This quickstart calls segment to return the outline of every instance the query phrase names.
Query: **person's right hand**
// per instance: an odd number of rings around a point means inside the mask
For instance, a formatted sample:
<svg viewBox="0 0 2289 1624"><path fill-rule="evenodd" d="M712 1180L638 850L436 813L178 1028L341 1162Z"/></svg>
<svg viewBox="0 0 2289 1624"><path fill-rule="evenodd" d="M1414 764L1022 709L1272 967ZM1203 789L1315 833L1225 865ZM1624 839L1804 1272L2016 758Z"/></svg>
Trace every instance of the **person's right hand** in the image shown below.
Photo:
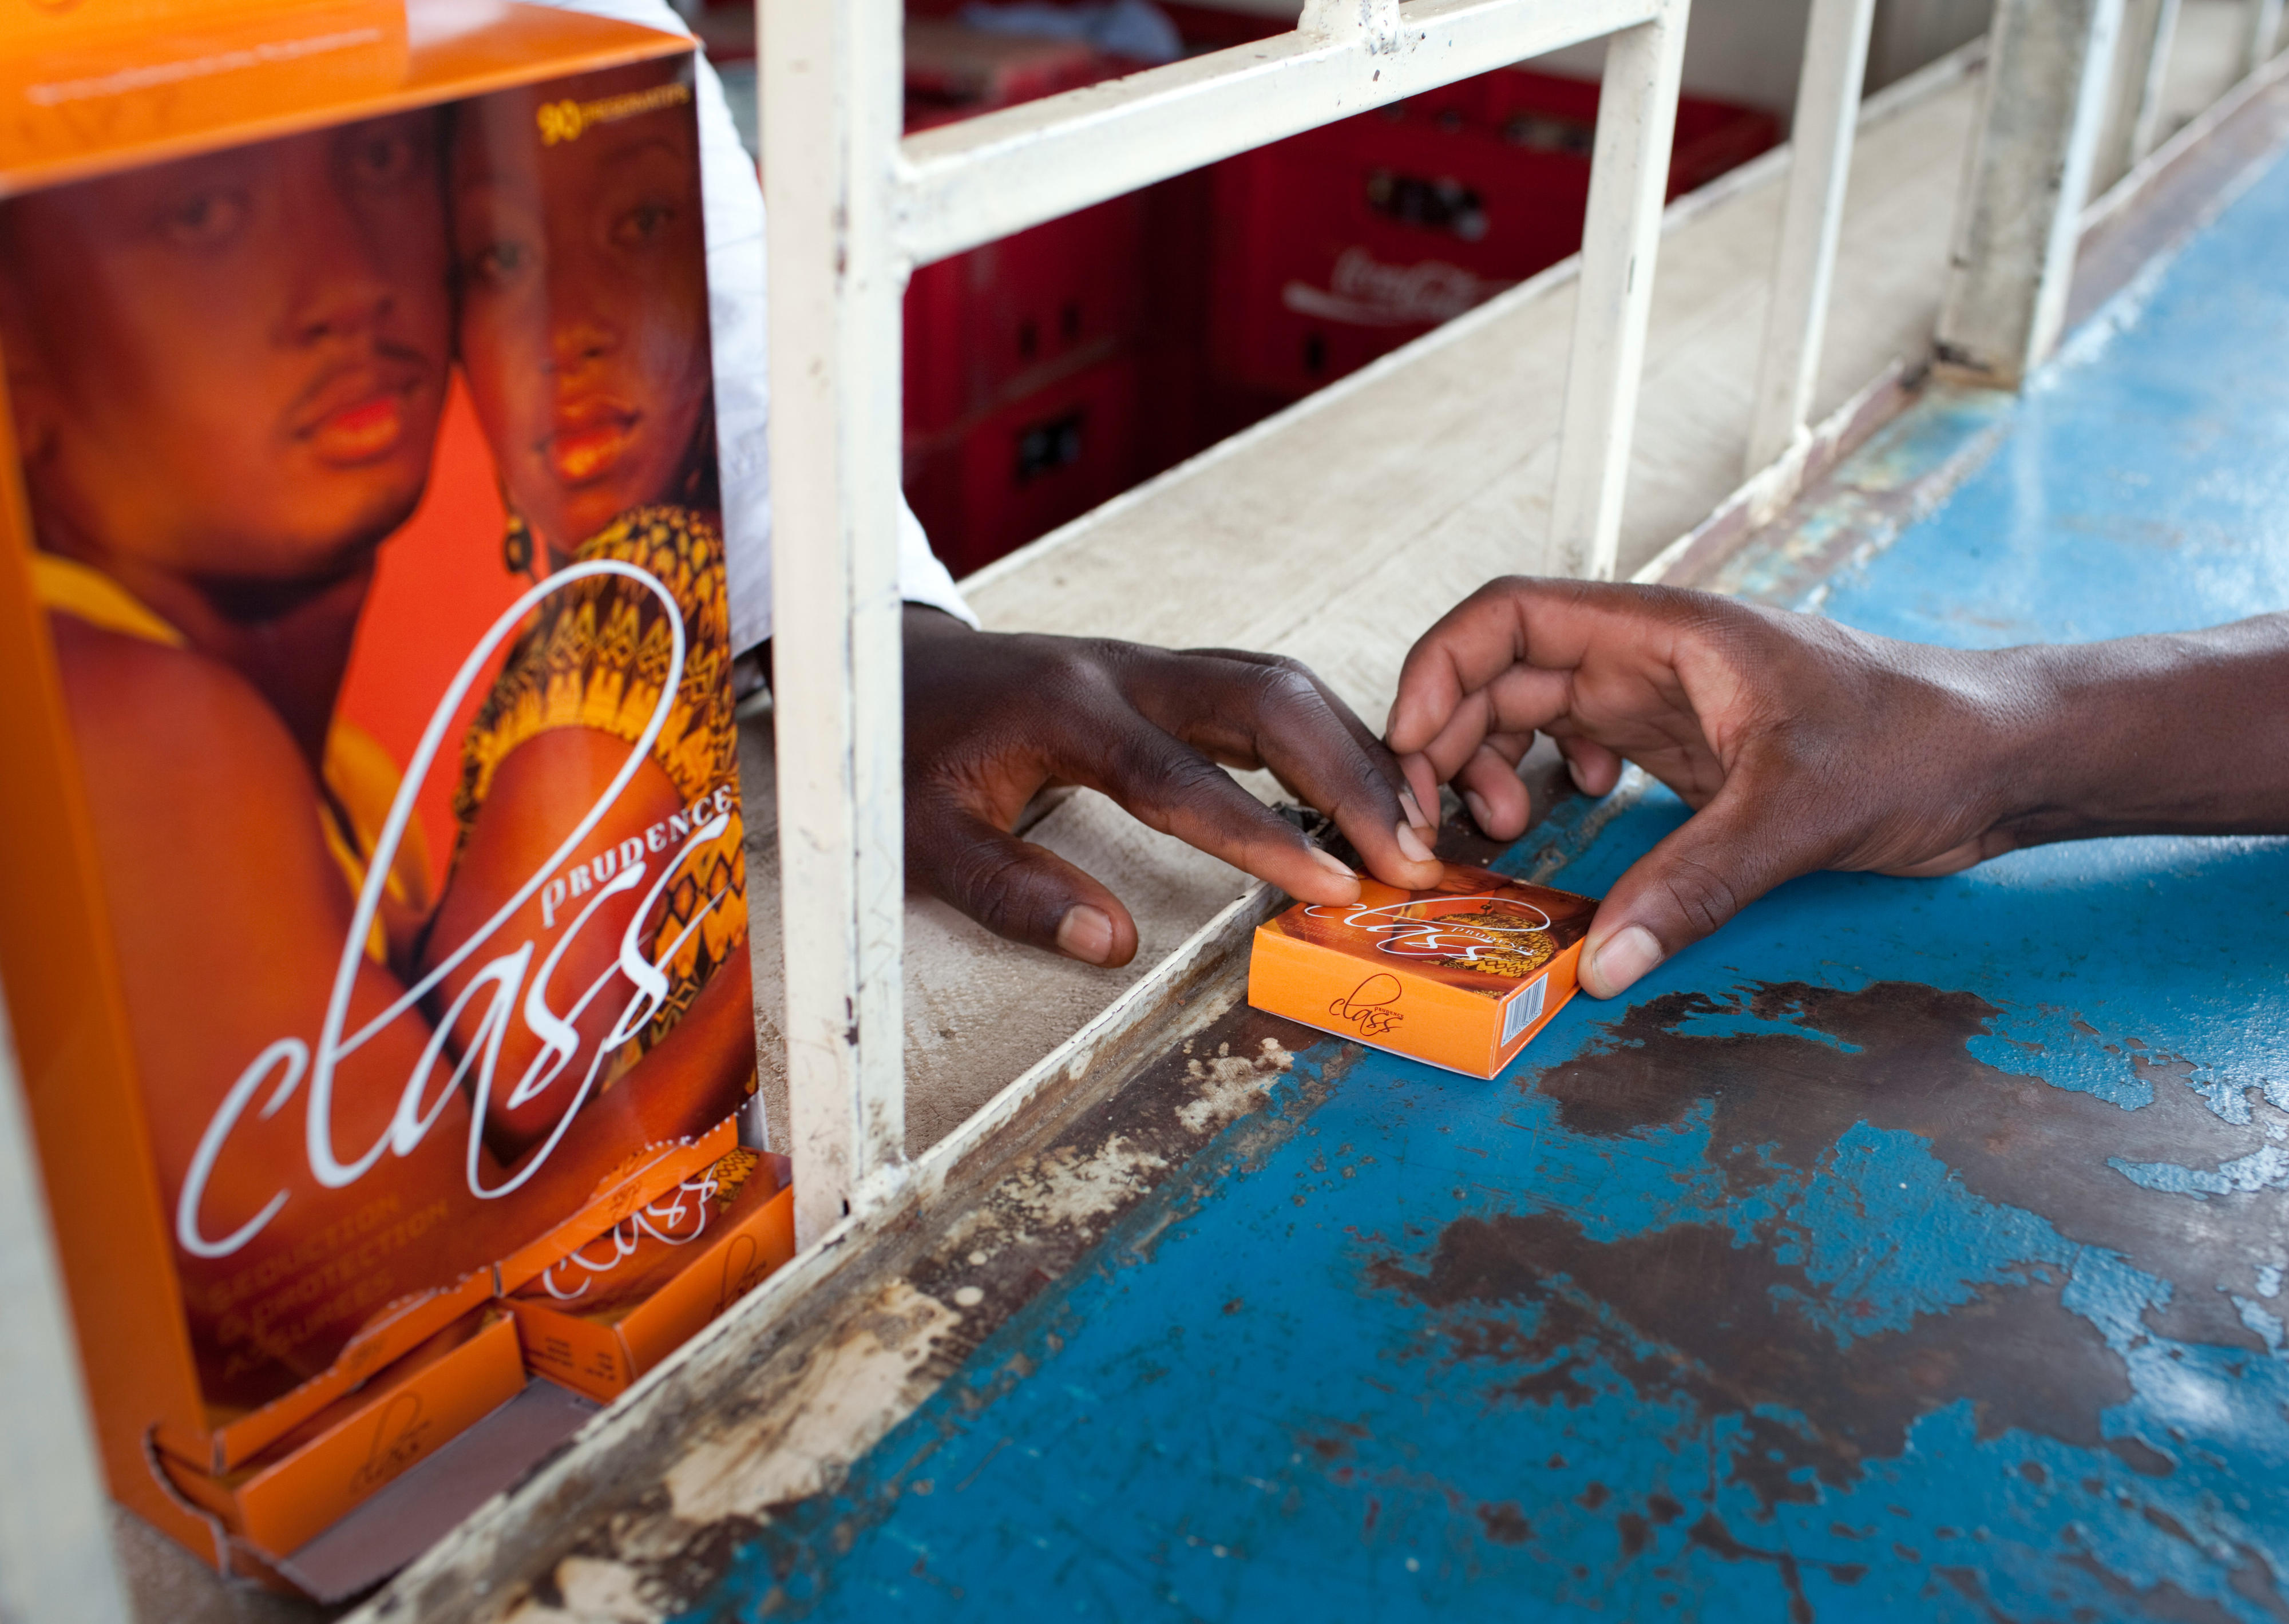
<svg viewBox="0 0 2289 1624"><path fill-rule="evenodd" d="M2014 725L2045 710L2039 661L1891 641L1821 619L1694 591L1510 577L1487 584L1425 633L1406 659L1385 737L1426 806L1440 783L1454 781L1487 835L1514 839L1527 824L1527 792L1514 768L1538 730L1553 737L1586 793L1610 792L1626 759L1676 791L1695 814L1631 868L1604 898L1583 951L1581 983L1596 997L1610 997L1785 880L1823 867L1921 876L1954 872L2039 835L2010 824L2016 739L2043 738L2043 731Z"/></svg>

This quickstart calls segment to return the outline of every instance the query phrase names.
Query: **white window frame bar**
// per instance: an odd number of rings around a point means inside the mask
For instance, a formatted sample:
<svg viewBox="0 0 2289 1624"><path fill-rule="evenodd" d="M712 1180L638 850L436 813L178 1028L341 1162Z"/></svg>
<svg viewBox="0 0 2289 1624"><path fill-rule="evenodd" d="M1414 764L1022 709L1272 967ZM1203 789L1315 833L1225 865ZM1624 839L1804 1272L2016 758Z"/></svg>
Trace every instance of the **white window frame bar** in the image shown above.
<svg viewBox="0 0 2289 1624"><path fill-rule="evenodd" d="M774 678L786 965L787 1067L799 1238L807 1246L895 1199L905 1183L901 954L904 890L902 674L896 543L900 471L901 295L914 267L1256 146L1559 48L1601 37L1608 40L1552 509L1556 555L1578 574L1612 576L1671 149L1688 0L1312 0L1297 30L902 139L903 69L900 0L758 0L763 160L769 198L774 524Z"/></svg>
<svg viewBox="0 0 2289 1624"><path fill-rule="evenodd" d="M2159 144L2169 69L2173 59L2181 10L2181 0L2146 0L2157 10L2148 44L2149 52L2132 139L2130 168L2144 161Z"/></svg>
<svg viewBox="0 0 2289 1624"><path fill-rule="evenodd" d="M1876 0L1814 0L1791 133L1791 165L1745 459L1744 477L1752 477L1809 441L1809 417L1817 384L1872 29Z"/></svg>
<svg viewBox="0 0 2289 1624"><path fill-rule="evenodd" d="M1996 0L1980 123L1970 155L1934 345L1937 361L1958 375L1997 387L2016 389L2054 347L2063 323L2083 211L2110 103L2114 58L2125 0Z"/></svg>
<svg viewBox="0 0 2289 1624"><path fill-rule="evenodd" d="M2181 0L2126 0L2114 75L2113 100L2094 165L2091 191L2096 195L2110 189L2149 154L2157 141L2166 79L2181 9Z"/></svg>

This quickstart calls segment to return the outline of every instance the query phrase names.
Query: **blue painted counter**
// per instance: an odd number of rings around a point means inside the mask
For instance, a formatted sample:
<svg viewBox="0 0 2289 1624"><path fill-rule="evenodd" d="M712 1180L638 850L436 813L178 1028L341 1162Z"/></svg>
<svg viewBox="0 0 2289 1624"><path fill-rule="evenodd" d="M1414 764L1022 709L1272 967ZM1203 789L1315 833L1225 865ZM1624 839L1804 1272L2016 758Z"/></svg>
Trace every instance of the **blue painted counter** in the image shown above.
<svg viewBox="0 0 2289 1624"><path fill-rule="evenodd" d="M693 1618L1129 1620L2289 1618L2289 841L2127 840L2027 851L1943 881L1820 875L1789 886L1632 991L1627 1008L1579 999L1496 1081L1479 1084L1249 1016L1296 1055L1264 1122L1237 1123L1009 1323L832 1495L786 1508L756 1533ZM1891 634L1980 645L2202 625L2289 602L2289 171L2285 166L2082 331L2002 424L1997 450L1943 507L1822 588L1825 612ZM1567 808L1579 849L1556 883L1597 892L1682 816L1658 790L1619 808ZM1930 402L1862 455L1930 465L1998 420Z"/></svg>

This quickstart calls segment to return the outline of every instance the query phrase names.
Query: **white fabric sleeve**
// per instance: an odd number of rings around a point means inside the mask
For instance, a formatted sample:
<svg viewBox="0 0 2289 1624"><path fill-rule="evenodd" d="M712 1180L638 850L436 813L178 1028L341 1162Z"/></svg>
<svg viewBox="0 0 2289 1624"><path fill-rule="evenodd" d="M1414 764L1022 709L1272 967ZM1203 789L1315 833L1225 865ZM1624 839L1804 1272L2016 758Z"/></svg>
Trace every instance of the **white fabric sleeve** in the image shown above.
<svg viewBox="0 0 2289 1624"><path fill-rule="evenodd" d="M696 60L697 105L710 301L715 413L722 479L732 648L744 653L771 635L771 542L764 203L755 165L741 142L714 70L702 53ZM901 496L898 543L898 581L904 600L939 609L974 627L979 624ZM689 36L687 23L663 0L541 0L547 4Z"/></svg>

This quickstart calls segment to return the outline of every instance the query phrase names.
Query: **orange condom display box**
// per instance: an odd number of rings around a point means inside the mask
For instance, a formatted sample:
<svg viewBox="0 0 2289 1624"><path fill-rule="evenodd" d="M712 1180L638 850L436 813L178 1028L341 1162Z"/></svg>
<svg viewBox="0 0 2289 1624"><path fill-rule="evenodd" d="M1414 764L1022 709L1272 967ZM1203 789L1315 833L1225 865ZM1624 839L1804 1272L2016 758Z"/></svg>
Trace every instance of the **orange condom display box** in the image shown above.
<svg viewBox="0 0 2289 1624"><path fill-rule="evenodd" d="M497 1305L477 1310L437 1333L370 1381L363 1389L323 1408L220 1479L191 1470L162 1451L155 1461L179 1491L265 1558L293 1552L468 1427L516 1397L525 1386L526 1373L510 1316Z"/></svg>
<svg viewBox="0 0 2289 1624"><path fill-rule="evenodd" d="M507 0L0 0L0 970L113 1493L197 1551L217 1550L211 1524L160 1477L151 1450L227 1486L313 1445L369 1380L408 1380L407 1355L726 1154L755 1083L690 45L678 36ZM505 1346L498 1328L455 1356L456 1370Z"/></svg>
<svg viewBox="0 0 2289 1624"><path fill-rule="evenodd" d="M1248 998L1251 1006L1359 1042L1480 1078L1491 1078L1511 1060L1574 994L1579 954L1597 904L1592 899L1507 879L1487 871L1449 864L1435 889L1406 891L1362 879L1360 900L1350 904L1298 904L1256 928L1250 964Z"/></svg>

